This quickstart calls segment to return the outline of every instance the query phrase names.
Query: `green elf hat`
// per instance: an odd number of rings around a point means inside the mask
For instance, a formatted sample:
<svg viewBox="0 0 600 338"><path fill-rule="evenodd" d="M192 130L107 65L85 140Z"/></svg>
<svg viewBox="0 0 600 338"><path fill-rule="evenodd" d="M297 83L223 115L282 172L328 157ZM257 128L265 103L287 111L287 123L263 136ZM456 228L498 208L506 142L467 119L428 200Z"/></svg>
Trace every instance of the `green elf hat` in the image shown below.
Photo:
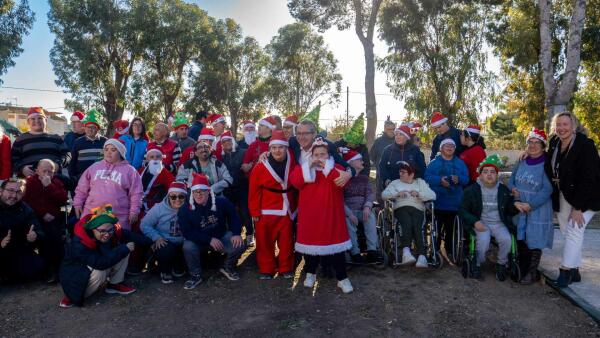
<svg viewBox="0 0 600 338"><path fill-rule="evenodd" d="M354 122L351 128L344 134L343 139L348 143L354 145L358 145L366 143L364 136L364 118L362 112Z"/></svg>
<svg viewBox="0 0 600 338"><path fill-rule="evenodd" d="M175 130L181 127L184 127L189 128L189 122L187 118L186 117L184 112L176 112L174 115L174 119L172 123L172 126Z"/></svg>
<svg viewBox="0 0 600 338"><path fill-rule="evenodd" d="M498 155L499 154L494 154L487 156L480 164L478 168L478 173L482 173L481 172L484 167L492 167L496 170L497 174L500 170L498 169L504 164Z"/></svg>
<svg viewBox="0 0 600 338"><path fill-rule="evenodd" d="M308 120L314 123L318 132L319 128L320 107L321 108L320 104L313 109L311 111L304 115L302 119L304 120Z"/></svg>
<svg viewBox="0 0 600 338"><path fill-rule="evenodd" d="M86 114L86 115L82 121L85 127L86 126L91 125L95 125L99 130L101 127L98 118L100 113L95 109L90 109Z"/></svg>
<svg viewBox="0 0 600 338"><path fill-rule="evenodd" d="M85 228L90 230L95 229L104 224L108 223L113 224L117 224L118 219L113 213L111 204L106 205L91 209L91 217L84 225Z"/></svg>

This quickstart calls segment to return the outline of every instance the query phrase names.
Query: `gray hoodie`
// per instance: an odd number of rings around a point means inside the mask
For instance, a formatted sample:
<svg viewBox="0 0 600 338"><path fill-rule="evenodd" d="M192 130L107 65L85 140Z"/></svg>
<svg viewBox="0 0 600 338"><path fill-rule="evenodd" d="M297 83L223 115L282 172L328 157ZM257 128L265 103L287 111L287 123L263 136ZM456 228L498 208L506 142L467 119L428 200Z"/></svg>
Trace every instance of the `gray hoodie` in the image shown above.
<svg viewBox="0 0 600 338"><path fill-rule="evenodd" d="M177 215L179 209L175 209L169 206L168 196L160 203L158 203L153 206L144 217L141 222L141 229L144 235L155 241L162 237L172 244L180 245L183 243L184 239L180 231ZM186 203L182 206L185 207Z"/></svg>

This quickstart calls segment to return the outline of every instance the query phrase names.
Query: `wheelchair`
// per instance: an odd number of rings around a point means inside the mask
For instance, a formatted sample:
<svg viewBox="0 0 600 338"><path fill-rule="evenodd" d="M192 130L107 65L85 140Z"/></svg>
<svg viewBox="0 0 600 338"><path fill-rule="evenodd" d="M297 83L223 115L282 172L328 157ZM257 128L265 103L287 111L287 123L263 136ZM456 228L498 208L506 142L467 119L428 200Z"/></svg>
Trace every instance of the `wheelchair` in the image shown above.
<svg viewBox="0 0 600 338"><path fill-rule="evenodd" d="M377 215L377 222L376 224L378 236L380 254L383 260L384 266L389 266L396 267L401 265L402 257L402 250L401 243L402 229L395 217L393 206L396 199L390 199L385 201L383 206ZM424 213L424 221L422 227L423 242L426 247L426 255L429 266L438 269L442 267L444 262L441 254L436 246L437 238L439 234L438 230L438 226L434 216L434 204L427 201Z"/></svg>
<svg viewBox="0 0 600 338"><path fill-rule="evenodd" d="M459 258L461 258L461 273L464 278L473 278L473 270L477 263L476 239L475 230L471 229L466 231L467 235L461 235L461 237L465 238L460 245L461 253ZM518 258L518 254L517 243L515 235L512 231L510 231L511 241L511 246L508 258L508 270L510 277L514 282L518 282L521 280L522 274ZM490 243L493 245L498 246L493 238ZM461 225L459 218L458 220L459 225Z"/></svg>

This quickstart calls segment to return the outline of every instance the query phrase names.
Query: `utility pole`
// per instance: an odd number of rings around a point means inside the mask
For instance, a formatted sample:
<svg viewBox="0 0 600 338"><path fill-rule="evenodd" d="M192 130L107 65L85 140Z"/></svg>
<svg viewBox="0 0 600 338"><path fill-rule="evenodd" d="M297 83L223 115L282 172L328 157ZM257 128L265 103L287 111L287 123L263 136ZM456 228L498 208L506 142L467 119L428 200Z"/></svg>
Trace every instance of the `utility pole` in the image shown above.
<svg viewBox="0 0 600 338"><path fill-rule="evenodd" d="M346 108L346 125L349 126L349 86L347 86L347 93L346 97L347 101Z"/></svg>

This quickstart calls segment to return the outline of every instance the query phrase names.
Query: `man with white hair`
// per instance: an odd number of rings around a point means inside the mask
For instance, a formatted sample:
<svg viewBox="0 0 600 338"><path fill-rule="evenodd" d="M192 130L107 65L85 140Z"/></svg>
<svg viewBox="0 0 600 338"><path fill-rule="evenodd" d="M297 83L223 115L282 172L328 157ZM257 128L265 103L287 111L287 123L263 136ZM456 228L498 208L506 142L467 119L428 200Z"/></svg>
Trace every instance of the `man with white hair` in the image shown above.
<svg viewBox="0 0 600 338"><path fill-rule="evenodd" d="M147 151L151 149L157 149L161 151L163 155L163 163L166 168L172 173L176 173L177 169L176 165L179 161L181 156L181 150L176 142L170 139L169 138L169 127L164 123L159 123L155 125L153 132L154 141L149 143L147 147Z"/></svg>
<svg viewBox="0 0 600 338"><path fill-rule="evenodd" d="M256 125L253 121L249 120L247 120L242 122L242 130L243 138L237 142L239 148L244 149L248 149L249 145L253 143L256 139L257 138Z"/></svg>

